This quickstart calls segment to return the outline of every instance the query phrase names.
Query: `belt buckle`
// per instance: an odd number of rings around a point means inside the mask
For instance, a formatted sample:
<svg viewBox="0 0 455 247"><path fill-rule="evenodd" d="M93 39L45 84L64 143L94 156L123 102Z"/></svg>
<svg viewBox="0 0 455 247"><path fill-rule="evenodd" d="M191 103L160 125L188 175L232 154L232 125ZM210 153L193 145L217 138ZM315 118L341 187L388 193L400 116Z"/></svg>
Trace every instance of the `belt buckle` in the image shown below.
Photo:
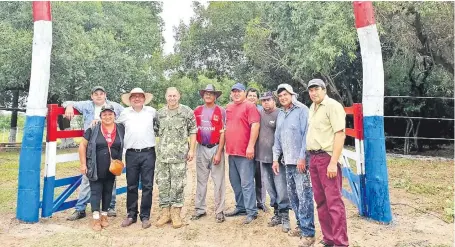
<svg viewBox="0 0 455 247"><path fill-rule="evenodd" d="M135 153L136 151L137 153L143 151L140 149L134 149Z"/></svg>

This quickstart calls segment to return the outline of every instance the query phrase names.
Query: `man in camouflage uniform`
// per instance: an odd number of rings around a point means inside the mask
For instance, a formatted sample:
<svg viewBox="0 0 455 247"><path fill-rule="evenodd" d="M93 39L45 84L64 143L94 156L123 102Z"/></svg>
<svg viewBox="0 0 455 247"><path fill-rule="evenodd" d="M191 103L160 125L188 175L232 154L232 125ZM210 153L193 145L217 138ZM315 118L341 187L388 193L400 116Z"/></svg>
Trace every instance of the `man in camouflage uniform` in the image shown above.
<svg viewBox="0 0 455 247"><path fill-rule="evenodd" d="M171 221L174 228L179 228L183 225L180 215L184 200L184 189L186 182L186 177L187 163L193 159L195 152L196 136L197 130L195 117L192 109L185 105L179 104L180 94L175 87L169 87L166 92L166 97L167 105L162 108L158 111L158 123L159 129L158 134L160 138L157 151L157 169L156 180L159 191L159 205L162 210L160 217L156 224L158 227L163 226ZM188 145L188 137L190 137L190 145Z"/></svg>

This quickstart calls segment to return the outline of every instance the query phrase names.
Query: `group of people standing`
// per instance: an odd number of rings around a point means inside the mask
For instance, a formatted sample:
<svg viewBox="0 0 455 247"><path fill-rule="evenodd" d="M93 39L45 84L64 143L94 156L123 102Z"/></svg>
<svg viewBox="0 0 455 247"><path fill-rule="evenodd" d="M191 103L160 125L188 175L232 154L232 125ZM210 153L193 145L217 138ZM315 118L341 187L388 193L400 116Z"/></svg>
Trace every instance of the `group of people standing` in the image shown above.
<svg viewBox="0 0 455 247"><path fill-rule="evenodd" d="M161 211L155 226L161 227L171 222L175 229L183 225L180 213L183 206L188 161L196 160L197 185L195 199L195 210L190 220L197 220L207 215L206 195L209 176L213 177L215 218L218 223L224 222L226 217L245 215L243 223L248 224L256 219L259 209L268 211L265 200L267 190L270 197L270 205L274 211L268 226L272 227L280 225L283 232L300 237L300 246L313 246L315 242L314 210L313 196L316 204L323 237L320 246L348 246L345 209L341 196L341 169L338 161L344 144L345 114L342 105L327 96L325 83L319 79L313 79L308 84L308 90L313 104L309 108L297 100L297 95L289 84L280 84L275 92L268 91L261 94L255 89L246 89L242 83L236 83L231 89L230 96L231 102L224 108L215 103L222 93L211 84L198 92L205 103L194 110L179 103L180 93L175 87L168 88L166 92L166 105L158 111L147 105L153 96L137 88L122 96L123 103L130 107L124 108L118 104L106 100L106 91L101 87L93 88L90 101L64 103L66 117L71 119L75 108L84 115L85 134L79 150L83 179L76 211L67 219L74 220L85 217L85 206L90 199L93 215L92 229L99 230L108 226L107 216L115 216L115 176L109 172L110 159L122 159L122 150L126 149L127 215L121 226L126 227L136 222L138 214L138 183L142 182L142 197L139 217L143 228L151 227L150 214L156 161L156 180L159 191L159 204ZM229 180L235 195L236 206L231 212L225 212L225 151L228 156ZM297 223L296 229L290 229L289 209L294 211ZM155 137L159 137L159 143L155 144ZM277 108L277 98L282 108Z"/></svg>

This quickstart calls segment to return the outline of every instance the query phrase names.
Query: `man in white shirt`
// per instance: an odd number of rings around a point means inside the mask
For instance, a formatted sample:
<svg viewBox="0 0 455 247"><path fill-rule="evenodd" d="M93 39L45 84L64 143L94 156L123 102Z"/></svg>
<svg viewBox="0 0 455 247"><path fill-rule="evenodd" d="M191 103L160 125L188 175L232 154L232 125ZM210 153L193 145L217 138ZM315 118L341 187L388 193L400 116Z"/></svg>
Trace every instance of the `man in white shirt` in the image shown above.
<svg viewBox="0 0 455 247"><path fill-rule="evenodd" d="M138 209L138 186L140 177L142 184L142 194L139 218L142 222L142 228L146 229L151 226L150 219L150 214L152 203L152 196L156 157L155 148L155 133L154 129L156 114L156 110L152 107L146 106L153 98L152 94L146 93L141 88L135 88L129 93L121 95L123 103L130 106L124 110L116 122L124 124L125 130L124 146L126 150L125 158L126 162L127 196L127 217L120 226L125 227L129 226L137 221Z"/></svg>

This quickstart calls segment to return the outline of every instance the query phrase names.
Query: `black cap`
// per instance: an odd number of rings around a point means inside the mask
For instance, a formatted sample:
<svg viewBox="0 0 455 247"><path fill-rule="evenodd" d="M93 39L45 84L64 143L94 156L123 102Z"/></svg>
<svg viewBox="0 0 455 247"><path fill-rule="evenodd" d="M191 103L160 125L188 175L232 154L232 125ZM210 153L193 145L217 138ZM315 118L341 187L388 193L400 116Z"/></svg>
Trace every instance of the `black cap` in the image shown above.
<svg viewBox="0 0 455 247"><path fill-rule="evenodd" d="M101 107L100 115L101 117L101 113L105 111L112 111L115 115L115 110L113 105L109 104L106 104Z"/></svg>
<svg viewBox="0 0 455 247"><path fill-rule="evenodd" d="M100 86L96 86L92 88L91 93L92 94L96 91L100 90L106 93L106 89L105 91L104 87Z"/></svg>

